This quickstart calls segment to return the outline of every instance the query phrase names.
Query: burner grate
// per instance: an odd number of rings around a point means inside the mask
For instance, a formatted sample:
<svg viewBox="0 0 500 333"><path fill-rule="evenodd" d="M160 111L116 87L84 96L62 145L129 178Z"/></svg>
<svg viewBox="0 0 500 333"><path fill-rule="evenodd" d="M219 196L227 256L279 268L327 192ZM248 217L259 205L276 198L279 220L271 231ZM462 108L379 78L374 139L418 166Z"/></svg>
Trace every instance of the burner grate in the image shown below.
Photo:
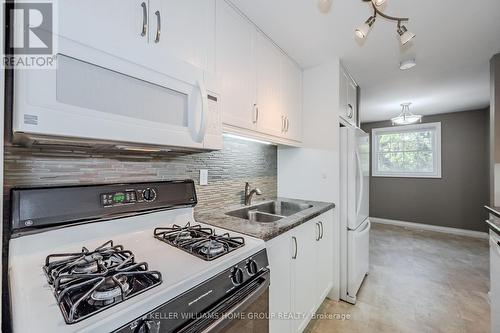
<svg viewBox="0 0 500 333"><path fill-rule="evenodd" d="M245 244L243 237L231 237L228 232L218 236L213 229L204 227L197 225L191 226L189 222L183 227L176 225L169 227L163 227L154 229L154 237L168 244L181 249L202 259L209 261L213 260L222 256L241 247Z"/></svg>
<svg viewBox="0 0 500 333"><path fill-rule="evenodd" d="M124 249L121 245L114 246L112 241L108 241L93 251L83 248L81 253L72 253L54 254L47 256L44 268L49 284L54 288L54 293L66 323L71 324L78 322L138 294L158 285L162 282L161 272L149 270L146 262L137 263L132 252Z"/></svg>

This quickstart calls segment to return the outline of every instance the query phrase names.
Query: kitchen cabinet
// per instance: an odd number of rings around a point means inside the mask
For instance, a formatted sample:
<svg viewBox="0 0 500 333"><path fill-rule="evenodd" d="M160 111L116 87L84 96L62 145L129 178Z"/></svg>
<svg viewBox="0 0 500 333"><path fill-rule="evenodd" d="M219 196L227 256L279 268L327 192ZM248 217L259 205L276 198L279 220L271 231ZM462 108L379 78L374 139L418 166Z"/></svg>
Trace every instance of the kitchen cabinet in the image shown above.
<svg viewBox="0 0 500 333"><path fill-rule="evenodd" d="M295 318L288 318L270 317L270 333L302 332L310 321L312 314L321 304L333 285L333 216L333 209L269 241L266 245L271 273L270 300L270 312L273 317L282 314L297 314Z"/></svg>
<svg viewBox="0 0 500 333"><path fill-rule="evenodd" d="M315 304L321 304L331 290L333 285L333 281L334 239L333 216L333 209L319 217L317 221L320 231L320 238L318 241L316 248L316 264L315 266L318 272L316 275L316 288L315 292L316 298Z"/></svg>
<svg viewBox="0 0 500 333"><path fill-rule="evenodd" d="M343 66L340 66L339 91L339 99L340 117L349 123L354 126L359 127L358 118L358 97L359 87L348 72Z"/></svg>
<svg viewBox="0 0 500 333"><path fill-rule="evenodd" d="M149 0L149 42L156 54L163 56L167 54L174 58L185 62L212 73L215 71L215 0ZM161 64L161 58L157 60Z"/></svg>
<svg viewBox="0 0 500 333"><path fill-rule="evenodd" d="M490 230L490 279L491 283L490 288L491 322L491 332L500 332L500 283L499 279L500 275L500 235L496 234L493 230Z"/></svg>
<svg viewBox="0 0 500 333"><path fill-rule="evenodd" d="M281 62L282 54L276 46L262 33L256 32L256 58L257 80L257 113L256 117L258 130L266 134L279 136L283 133L282 122L282 117L281 74Z"/></svg>
<svg viewBox="0 0 500 333"><path fill-rule="evenodd" d="M296 145L301 142L302 79L302 70L263 33L254 25L244 17L229 3L223 0L218 0L216 4L216 70L221 89L223 116L226 131L249 136L275 142Z"/></svg>
<svg viewBox="0 0 500 333"><path fill-rule="evenodd" d="M240 128L252 130L256 130L256 73L254 51L253 47L255 35L255 29L253 25L232 8L229 4L222 0L217 2L216 21L216 71L220 81L219 85L222 98L221 102L222 106L223 122Z"/></svg>
<svg viewBox="0 0 500 333"><path fill-rule="evenodd" d="M288 318L279 318L278 316L282 314L289 314L292 312L291 297L292 286L291 281L291 269L292 243L291 232L288 232L278 237L274 238L266 243L266 247L269 263L271 270L269 292L269 311L271 316L269 322L270 332L280 333L291 332L292 328L292 321Z"/></svg>
<svg viewBox="0 0 500 333"><path fill-rule="evenodd" d="M173 58L175 66L179 62L189 64L206 71L214 72L215 50L215 0L211 0L200 2L196 0L134 0L125 2L117 0L104 1L94 0L83 1L73 0L58 2L57 9L59 25L58 32L61 37L132 62L150 68L169 74L167 70L173 67L169 60ZM92 17L92 24L88 24L88 17Z"/></svg>
<svg viewBox="0 0 500 333"><path fill-rule="evenodd" d="M282 119L283 123L282 128L282 132L288 139L300 142L301 141L302 103L302 70L291 59L286 56L282 56L281 67L281 83L282 105Z"/></svg>
<svg viewBox="0 0 500 333"><path fill-rule="evenodd" d="M306 314L303 316L298 316L293 323L293 332L302 332L307 325L310 319L310 315L315 310L316 296L316 289L315 276L317 272L316 261L316 252L317 242L320 232L316 219L298 226L294 231L292 236L294 253L292 255L292 304L293 312L299 314Z"/></svg>

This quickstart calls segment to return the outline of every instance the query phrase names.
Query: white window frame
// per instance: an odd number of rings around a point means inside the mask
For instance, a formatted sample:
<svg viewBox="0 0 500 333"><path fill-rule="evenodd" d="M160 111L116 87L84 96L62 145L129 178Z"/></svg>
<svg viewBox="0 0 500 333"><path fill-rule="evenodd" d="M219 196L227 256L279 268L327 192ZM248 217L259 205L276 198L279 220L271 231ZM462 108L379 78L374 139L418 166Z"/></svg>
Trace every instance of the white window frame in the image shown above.
<svg viewBox="0 0 500 333"><path fill-rule="evenodd" d="M442 178L441 161L441 122L436 122L434 123L427 123L411 125L377 128L372 130L372 176L377 177L393 177L416 178ZM433 159L434 163L433 172L396 172L378 171L378 156L379 150L377 137L381 134L390 133L398 133L411 132L417 130L424 130L426 129L430 129L434 131L433 146Z"/></svg>

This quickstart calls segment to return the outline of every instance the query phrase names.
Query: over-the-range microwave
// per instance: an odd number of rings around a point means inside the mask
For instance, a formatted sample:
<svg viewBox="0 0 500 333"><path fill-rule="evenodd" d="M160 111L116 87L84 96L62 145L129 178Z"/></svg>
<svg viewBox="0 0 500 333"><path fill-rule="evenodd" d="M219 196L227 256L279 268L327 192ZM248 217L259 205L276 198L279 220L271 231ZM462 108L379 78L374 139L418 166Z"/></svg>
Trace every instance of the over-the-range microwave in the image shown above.
<svg viewBox="0 0 500 333"><path fill-rule="evenodd" d="M28 145L55 144L127 149L162 150L213 150L222 148L222 130L219 97L210 82L216 82L203 70L175 59L164 59L166 71L161 72L60 38L56 59L57 69L20 69L15 71L12 127L13 131L13 142Z"/></svg>

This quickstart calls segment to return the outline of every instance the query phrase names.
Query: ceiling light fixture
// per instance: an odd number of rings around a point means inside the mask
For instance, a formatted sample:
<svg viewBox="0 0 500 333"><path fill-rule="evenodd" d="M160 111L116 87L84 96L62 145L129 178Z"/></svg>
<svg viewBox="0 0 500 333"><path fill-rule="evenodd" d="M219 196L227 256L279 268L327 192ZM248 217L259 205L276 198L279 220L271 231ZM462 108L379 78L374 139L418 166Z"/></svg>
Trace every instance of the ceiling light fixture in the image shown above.
<svg viewBox="0 0 500 333"><path fill-rule="evenodd" d="M359 26L355 31L356 36L359 38L366 38L371 29L371 28L375 21L375 17L373 15L366 20L366 22Z"/></svg>
<svg viewBox="0 0 500 333"><path fill-rule="evenodd" d="M422 121L422 115L414 115L414 114L410 112L409 107L412 103L405 103L401 104L402 109L400 115L391 119L393 126L396 125L407 125L416 123Z"/></svg>
<svg viewBox="0 0 500 333"><path fill-rule="evenodd" d="M367 35L375 21L377 15L389 20L397 22L397 31L400 37L400 41L402 45L406 44L415 37L415 34L409 32L406 26L402 25L402 22L408 22L410 18L402 17L396 17L388 15L379 10L377 7L385 3L387 0L361 0L365 2L370 2L373 8L374 13L365 23L360 26L355 30L355 34L358 38L362 39L366 38Z"/></svg>
<svg viewBox="0 0 500 333"><path fill-rule="evenodd" d="M407 70L412 68L416 66L416 61L413 57L412 59L408 59L400 62L400 70Z"/></svg>
<svg viewBox="0 0 500 333"><path fill-rule="evenodd" d="M332 1L334 0L318 0L317 5L320 11L321 12L326 14L327 13L330 11L332 5Z"/></svg>

